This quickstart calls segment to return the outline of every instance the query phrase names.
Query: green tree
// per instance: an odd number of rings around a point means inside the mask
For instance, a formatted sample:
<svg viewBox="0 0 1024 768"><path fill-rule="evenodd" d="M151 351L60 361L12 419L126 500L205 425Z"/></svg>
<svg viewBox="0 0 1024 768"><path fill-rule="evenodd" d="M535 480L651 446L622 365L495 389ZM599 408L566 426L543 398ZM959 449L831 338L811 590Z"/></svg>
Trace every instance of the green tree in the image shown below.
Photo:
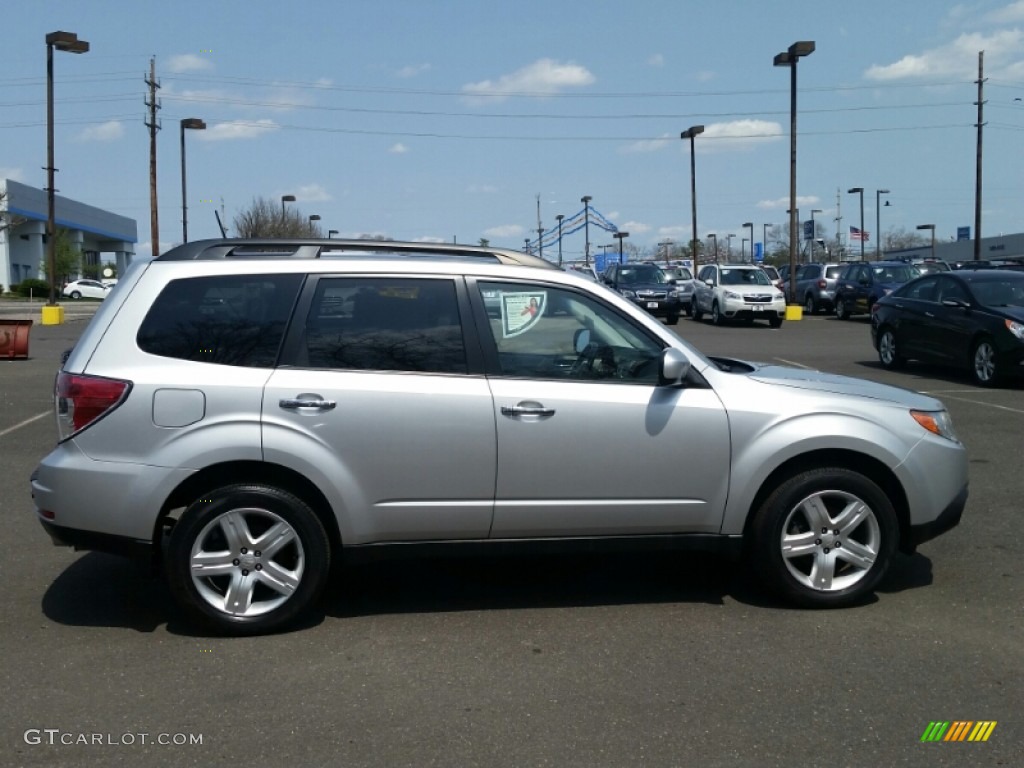
<svg viewBox="0 0 1024 768"><path fill-rule="evenodd" d="M64 283L76 277L80 272L82 264L82 257L80 251L71 241L67 229L57 228L54 247L55 251L55 267L56 281L52 281L56 287L58 295ZM49 273L49 263L47 263L47 273Z"/></svg>
<svg viewBox="0 0 1024 768"><path fill-rule="evenodd" d="M256 196L248 207L240 211L234 216L233 225L237 238L323 238L322 229L296 206L285 206L278 201Z"/></svg>

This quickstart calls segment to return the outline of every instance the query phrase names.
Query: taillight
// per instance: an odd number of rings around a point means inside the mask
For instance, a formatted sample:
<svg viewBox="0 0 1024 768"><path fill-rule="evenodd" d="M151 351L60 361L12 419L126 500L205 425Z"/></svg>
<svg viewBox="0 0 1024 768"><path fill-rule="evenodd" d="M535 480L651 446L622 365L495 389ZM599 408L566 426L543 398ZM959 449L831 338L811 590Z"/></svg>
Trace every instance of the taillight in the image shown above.
<svg viewBox="0 0 1024 768"><path fill-rule="evenodd" d="M817 284L818 288L822 290L826 289L827 285L827 284L826 280L822 279L818 279Z"/></svg>
<svg viewBox="0 0 1024 768"><path fill-rule="evenodd" d="M103 377L80 374L70 374L62 371L57 376L55 398L58 426L61 441L66 439L85 428L116 407L124 400L131 388L131 382Z"/></svg>

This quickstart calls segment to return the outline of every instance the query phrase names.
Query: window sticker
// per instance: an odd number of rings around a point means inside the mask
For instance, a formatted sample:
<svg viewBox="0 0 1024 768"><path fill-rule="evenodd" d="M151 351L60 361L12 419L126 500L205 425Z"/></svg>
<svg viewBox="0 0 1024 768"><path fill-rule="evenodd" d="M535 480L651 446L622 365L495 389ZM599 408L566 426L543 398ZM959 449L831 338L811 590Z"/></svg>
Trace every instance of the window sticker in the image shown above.
<svg viewBox="0 0 1024 768"><path fill-rule="evenodd" d="M526 332L538 322L544 313L547 295L543 290L537 292L501 293L501 313L503 338L510 338Z"/></svg>

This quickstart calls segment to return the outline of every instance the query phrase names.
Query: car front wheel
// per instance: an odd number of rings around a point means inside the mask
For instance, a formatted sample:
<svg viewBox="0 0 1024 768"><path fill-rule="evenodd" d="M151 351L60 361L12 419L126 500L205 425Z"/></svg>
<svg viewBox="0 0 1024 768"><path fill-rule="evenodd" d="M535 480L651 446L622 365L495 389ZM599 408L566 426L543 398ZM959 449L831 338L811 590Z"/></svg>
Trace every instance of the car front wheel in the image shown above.
<svg viewBox="0 0 1024 768"><path fill-rule="evenodd" d="M883 367L887 369L892 370L902 367L906 360L901 356L899 352L895 335L891 328L885 327L879 332L878 345L878 351L879 359Z"/></svg>
<svg viewBox="0 0 1024 768"><path fill-rule="evenodd" d="M836 301L835 312L838 319L843 320L850 320L850 313L845 299L841 297L837 297Z"/></svg>
<svg viewBox="0 0 1024 768"><path fill-rule="evenodd" d="M71 298L76 300L81 298L82 296L81 292L77 290L73 290L70 294Z"/></svg>
<svg viewBox="0 0 1024 768"><path fill-rule="evenodd" d="M1002 371L998 363L995 349L990 338L982 338L973 346L971 361L971 371L974 382L982 386L994 386L999 383L1002 377Z"/></svg>
<svg viewBox="0 0 1024 768"><path fill-rule="evenodd" d="M720 326L724 324L724 317L721 312L718 302L716 300L712 305L711 315L713 324L717 326Z"/></svg>
<svg viewBox="0 0 1024 768"><path fill-rule="evenodd" d="M274 487L255 484L238 484L221 488L193 501L173 528L167 552L166 569L172 596L196 621L222 633L240 635L258 634L277 630L306 612L320 595L326 583L330 564L330 547L322 524L310 507L293 494Z"/></svg>
<svg viewBox="0 0 1024 768"><path fill-rule="evenodd" d="M871 479L853 470L833 467L804 471L780 484L768 497L757 512L751 529L754 563L762 581L790 602L807 607L842 607L859 602L872 591L882 578L897 548L898 526L895 511L887 496Z"/></svg>

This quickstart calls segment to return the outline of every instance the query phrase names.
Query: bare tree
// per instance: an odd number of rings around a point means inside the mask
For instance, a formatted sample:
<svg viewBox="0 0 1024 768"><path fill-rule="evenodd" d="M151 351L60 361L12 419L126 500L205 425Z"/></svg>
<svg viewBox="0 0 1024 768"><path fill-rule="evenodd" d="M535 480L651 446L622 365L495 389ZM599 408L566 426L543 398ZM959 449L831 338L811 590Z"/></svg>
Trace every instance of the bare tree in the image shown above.
<svg viewBox="0 0 1024 768"><path fill-rule="evenodd" d="M284 207L280 202L262 197L256 197L248 207L238 212L233 219L233 226L237 238L322 238L323 234L319 225L295 206Z"/></svg>
<svg viewBox="0 0 1024 768"><path fill-rule="evenodd" d="M7 229L12 228L27 220L23 217L11 215L12 214L0 205L0 233ZM4 203L7 197L7 192L0 192L0 204Z"/></svg>

